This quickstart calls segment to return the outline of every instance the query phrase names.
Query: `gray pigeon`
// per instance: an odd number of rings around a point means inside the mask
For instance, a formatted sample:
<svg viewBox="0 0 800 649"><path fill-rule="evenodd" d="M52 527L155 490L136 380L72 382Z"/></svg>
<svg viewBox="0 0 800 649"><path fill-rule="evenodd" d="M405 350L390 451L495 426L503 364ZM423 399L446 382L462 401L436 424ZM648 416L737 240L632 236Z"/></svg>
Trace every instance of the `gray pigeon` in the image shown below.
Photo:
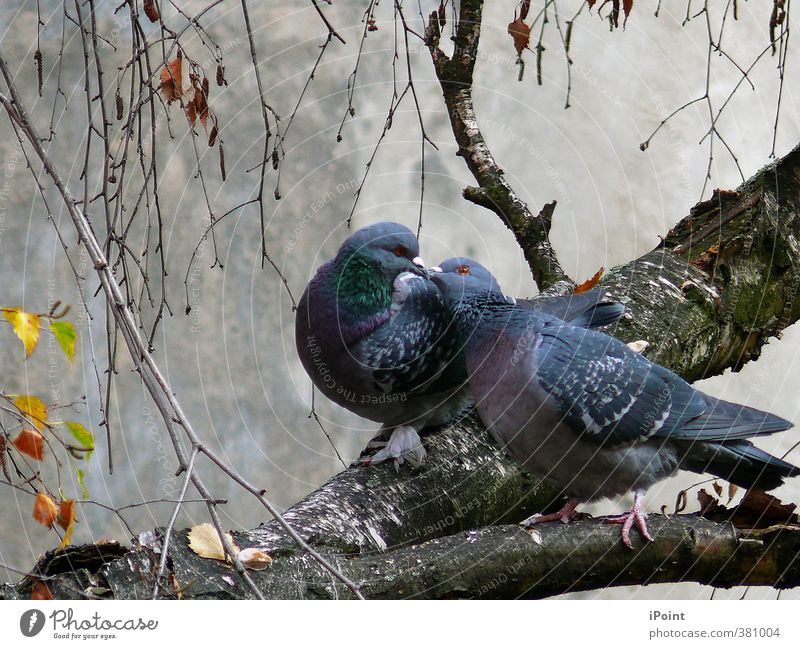
<svg viewBox="0 0 800 649"><path fill-rule="evenodd" d="M424 427L440 425L450 420L468 404L468 393L463 389L466 379L463 357L457 353L457 341L440 291L429 279L420 259L418 241L409 229L399 224L382 222L360 229L345 240L335 257L319 268L298 303L295 326L296 345L300 358L314 385L328 398L358 415L382 424L381 430L374 444L385 446L367 461L372 464L392 458L397 466L404 458L414 465L423 462L425 452L417 433Z"/></svg>
<svg viewBox="0 0 800 649"><path fill-rule="evenodd" d="M574 326L552 316L511 304L504 296L472 276L438 272L431 277L447 298L464 348L470 387L482 422L513 458L564 492L570 500L558 513L531 517L526 524L555 520L570 521L578 504L634 491L634 503L631 512L605 520L622 524L621 540L631 548L630 531L634 525L650 540L643 503L647 488L681 469L700 473L707 472L746 488L774 489L786 478L799 475L800 469L757 448L747 438L789 429L793 424L775 415L711 397L695 389L677 375L628 348L624 343L603 333Z"/></svg>
<svg viewBox="0 0 800 649"><path fill-rule="evenodd" d="M529 299L506 297L511 303L515 303L525 308L539 311L556 317L578 327L597 328L614 323L624 314L625 308L622 303L614 301L604 301L606 295L604 291L595 289L581 293L555 296L539 296ZM466 257L452 257L429 269L434 272L453 273L459 275L470 275L478 281L486 288L501 293L500 285L491 272L479 263Z"/></svg>

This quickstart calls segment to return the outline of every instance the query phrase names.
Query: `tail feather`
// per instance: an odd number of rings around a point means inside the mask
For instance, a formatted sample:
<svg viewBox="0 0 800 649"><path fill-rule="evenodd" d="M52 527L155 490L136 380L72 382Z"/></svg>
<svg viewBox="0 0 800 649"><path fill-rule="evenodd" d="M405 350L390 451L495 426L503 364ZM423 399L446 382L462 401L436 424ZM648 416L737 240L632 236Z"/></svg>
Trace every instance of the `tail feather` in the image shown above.
<svg viewBox="0 0 800 649"><path fill-rule="evenodd" d="M784 479L800 475L800 467L795 466L762 450L744 439L725 443L701 442L688 443L678 446L681 453L680 467L697 473L709 473L727 480L743 488L755 487L767 491L783 485Z"/></svg>
<svg viewBox="0 0 800 649"><path fill-rule="evenodd" d="M528 308L542 311L574 326L585 328L595 328L607 325L617 321L625 311L624 304L617 302L603 302L606 293L602 290L595 289L584 293L555 296L546 296L528 300L517 300L520 304Z"/></svg>
<svg viewBox="0 0 800 649"><path fill-rule="evenodd" d="M691 438L699 440L723 442L744 439L749 437L766 435L789 429L793 426L792 422L770 413L753 408L703 395L707 408L703 414L682 424L680 431L674 431L671 435L675 437Z"/></svg>
<svg viewBox="0 0 800 649"><path fill-rule="evenodd" d="M626 310L624 304L617 302L602 302L587 310L568 321L569 324L579 327L592 329L612 324L618 320Z"/></svg>

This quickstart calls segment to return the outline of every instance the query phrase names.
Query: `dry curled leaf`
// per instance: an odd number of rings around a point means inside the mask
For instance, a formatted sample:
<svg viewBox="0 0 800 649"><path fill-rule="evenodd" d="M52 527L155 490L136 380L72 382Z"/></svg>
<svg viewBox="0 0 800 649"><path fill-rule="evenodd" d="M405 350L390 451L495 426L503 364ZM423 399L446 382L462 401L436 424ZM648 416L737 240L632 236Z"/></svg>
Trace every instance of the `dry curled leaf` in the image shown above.
<svg viewBox="0 0 800 649"><path fill-rule="evenodd" d="M33 514L33 518L44 526L49 528L52 527L57 516L57 508L52 498L43 493L38 493L35 499Z"/></svg>
<svg viewBox="0 0 800 649"><path fill-rule="evenodd" d="M509 23L507 31L512 38L514 43L514 46L518 56L528 47L530 39L530 27L521 18L517 18L513 22Z"/></svg>
<svg viewBox="0 0 800 649"><path fill-rule="evenodd" d="M165 100L169 103L181 97L183 93L182 88L182 57L179 50L178 56L161 70L161 91Z"/></svg>
<svg viewBox="0 0 800 649"><path fill-rule="evenodd" d="M613 27L618 27L618 23L620 11L620 0L604 0L598 9L598 13L602 10L604 6L610 2L612 6L610 18ZM622 0L622 10L624 14L623 28L625 26L628 17L632 9L633 4L633 0ZM590 11L595 4L597 0L589 0L588 4Z"/></svg>
<svg viewBox="0 0 800 649"><path fill-rule="evenodd" d="M159 20L160 16L158 8L154 0L144 0L143 5L144 12L147 17L150 21L155 23Z"/></svg>
<svg viewBox="0 0 800 649"><path fill-rule="evenodd" d="M602 276L604 272L604 267L601 267L592 277L580 284L574 289L573 293L576 294L587 292L595 286Z"/></svg>
<svg viewBox="0 0 800 649"><path fill-rule="evenodd" d="M700 489L697 495L697 498L701 508L700 513L702 516L715 512L719 505L717 499L710 495L705 489Z"/></svg>
<svg viewBox="0 0 800 649"><path fill-rule="evenodd" d="M208 523L202 523L191 528L188 534L189 546L200 557L224 561L225 559L225 551L216 528L212 525ZM226 533L225 537L232 547L238 554L238 549L231 536Z"/></svg>
<svg viewBox="0 0 800 649"><path fill-rule="evenodd" d="M271 556L261 550L254 548L245 548L238 553L238 558L243 565L249 569L258 571L263 570L269 567L273 560Z"/></svg>

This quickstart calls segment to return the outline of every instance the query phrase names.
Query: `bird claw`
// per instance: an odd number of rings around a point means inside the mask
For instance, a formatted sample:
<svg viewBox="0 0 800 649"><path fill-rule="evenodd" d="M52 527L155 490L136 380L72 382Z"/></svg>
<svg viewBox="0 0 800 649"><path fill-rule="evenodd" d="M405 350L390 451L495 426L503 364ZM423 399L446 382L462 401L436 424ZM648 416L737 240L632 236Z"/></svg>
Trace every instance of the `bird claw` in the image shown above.
<svg viewBox="0 0 800 649"><path fill-rule="evenodd" d="M578 515L576 509L579 501L571 499L558 511L550 514L536 514L527 518L519 524L528 530L539 523L547 522L560 521L563 523L567 523Z"/></svg>
<svg viewBox="0 0 800 649"><path fill-rule="evenodd" d="M610 516L603 518L603 522L609 524L622 524L621 539L624 545L630 549L634 549L630 536L630 532L635 524L645 539L652 542L654 539L650 534L646 523L648 516L643 510L642 504L643 498L643 493L637 493L634 498L634 505L630 512L625 514Z"/></svg>
<svg viewBox="0 0 800 649"><path fill-rule="evenodd" d="M399 466L407 461L414 469L423 464L427 455L417 431L412 426L398 426L392 431L388 441L379 440L377 436L366 446L383 447L375 454L362 460L362 465L375 465L390 459L394 462L395 469L399 471Z"/></svg>

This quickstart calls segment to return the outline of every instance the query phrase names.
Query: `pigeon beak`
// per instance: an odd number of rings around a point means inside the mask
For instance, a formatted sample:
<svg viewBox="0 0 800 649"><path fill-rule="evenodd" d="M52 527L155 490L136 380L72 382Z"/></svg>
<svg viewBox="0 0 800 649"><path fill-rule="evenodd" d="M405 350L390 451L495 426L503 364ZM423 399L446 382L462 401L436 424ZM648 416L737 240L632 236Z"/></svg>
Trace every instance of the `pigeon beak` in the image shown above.
<svg viewBox="0 0 800 649"><path fill-rule="evenodd" d="M431 266L433 267L429 267L428 270L429 272L438 273L442 273L443 271L441 267L437 266Z"/></svg>
<svg viewBox="0 0 800 649"><path fill-rule="evenodd" d="M418 274L424 277L429 277L428 271L425 266L424 261L419 256L412 259L412 263L416 268Z"/></svg>

